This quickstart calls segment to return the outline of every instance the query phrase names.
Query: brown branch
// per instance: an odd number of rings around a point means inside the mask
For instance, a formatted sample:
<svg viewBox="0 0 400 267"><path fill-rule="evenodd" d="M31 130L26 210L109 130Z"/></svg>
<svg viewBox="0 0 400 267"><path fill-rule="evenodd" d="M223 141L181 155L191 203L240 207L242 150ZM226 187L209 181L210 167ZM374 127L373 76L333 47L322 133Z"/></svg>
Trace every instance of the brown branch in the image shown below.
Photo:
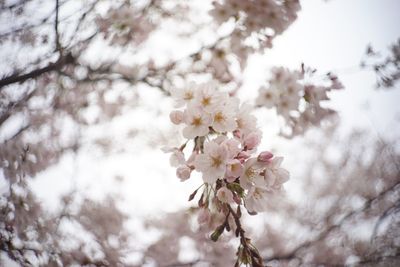
<svg viewBox="0 0 400 267"><path fill-rule="evenodd" d="M55 26L54 24L55 31L55 35L56 49L60 54L61 57L62 55L62 48L60 42L60 37L58 28L59 22L59 0L56 0L55 15Z"/></svg>
<svg viewBox="0 0 400 267"><path fill-rule="evenodd" d="M45 73L56 71L60 69L65 65L73 63L75 60L71 53L68 53L67 55L59 58L55 63L51 63L47 66L39 69L36 69L28 73L24 74L21 75L17 73L4 78L0 80L0 90L5 86L16 83L21 83L27 80L36 78L40 76Z"/></svg>
<svg viewBox="0 0 400 267"><path fill-rule="evenodd" d="M236 225L236 232L240 237L240 242L243 247L244 255L247 260L249 256L250 257L251 265L255 267L262 267L263 265L263 261L264 261L255 247L250 243L250 239L245 236L245 232L241 224L239 215L235 212L229 204L225 205L229 208L229 212L227 216L232 215ZM242 259L239 258L236 263L235 267L236 266L239 266L239 263ZM240 257L240 245L237 253L238 257Z"/></svg>

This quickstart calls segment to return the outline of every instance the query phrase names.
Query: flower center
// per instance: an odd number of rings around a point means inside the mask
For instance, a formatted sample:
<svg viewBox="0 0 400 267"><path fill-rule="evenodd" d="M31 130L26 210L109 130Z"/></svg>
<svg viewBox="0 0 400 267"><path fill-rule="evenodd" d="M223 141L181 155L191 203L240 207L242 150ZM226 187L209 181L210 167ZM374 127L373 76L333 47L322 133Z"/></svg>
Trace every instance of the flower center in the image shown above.
<svg viewBox="0 0 400 267"><path fill-rule="evenodd" d="M225 121L225 117L223 116L222 112L217 112L214 117L214 121L220 123L223 121Z"/></svg>
<svg viewBox="0 0 400 267"><path fill-rule="evenodd" d="M212 167L218 168L222 163L222 161L220 157L211 157L212 161Z"/></svg>
<svg viewBox="0 0 400 267"><path fill-rule="evenodd" d="M210 105L211 101L211 97L203 97L202 101L202 105L205 106L206 106Z"/></svg>
<svg viewBox="0 0 400 267"><path fill-rule="evenodd" d="M187 100L188 101L193 99L193 93L189 91L187 92L185 92L184 96L184 100Z"/></svg>
<svg viewBox="0 0 400 267"><path fill-rule="evenodd" d="M237 164L233 164L230 166L232 171L234 172L234 171L238 170L239 166Z"/></svg>
<svg viewBox="0 0 400 267"><path fill-rule="evenodd" d="M257 199L261 199L262 197L262 195L260 191L256 188L253 194L254 198Z"/></svg>
<svg viewBox="0 0 400 267"><path fill-rule="evenodd" d="M236 119L237 125L239 129L245 128L244 127L244 121L243 123L242 119Z"/></svg>
<svg viewBox="0 0 400 267"><path fill-rule="evenodd" d="M197 117L193 118L193 119L191 124L197 127L198 126L202 125L202 121L201 117Z"/></svg>
<svg viewBox="0 0 400 267"><path fill-rule="evenodd" d="M248 178L249 176L249 180L253 180L255 178L256 174L256 170L251 167L249 167L246 171L245 173Z"/></svg>

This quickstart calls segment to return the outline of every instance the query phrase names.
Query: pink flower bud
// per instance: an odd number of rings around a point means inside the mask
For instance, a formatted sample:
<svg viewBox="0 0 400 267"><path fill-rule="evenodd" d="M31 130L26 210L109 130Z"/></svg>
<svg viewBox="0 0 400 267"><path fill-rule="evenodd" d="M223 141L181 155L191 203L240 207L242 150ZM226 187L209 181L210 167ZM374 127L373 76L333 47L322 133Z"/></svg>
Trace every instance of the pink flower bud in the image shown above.
<svg viewBox="0 0 400 267"><path fill-rule="evenodd" d="M233 132L233 136L239 139L241 138L241 134L240 130L234 130Z"/></svg>
<svg viewBox="0 0 400 267"><path fill-rule="evenodd" d="M241 162L247 159L251 156L250 153L249 153L245 151L241 151L237 156L236 158L240 160Z"/></svg>
<svg viewBox="0 0 400 267"><path fill-rule="evenodd" d="M272 159L273 155L271 152L267 151L264 151L260 153L257 159L260 162L268 163Z"/></svg>
<svg viewBox="0 0 400 267"><path fill-rule="evenodd" d="M211 218L211 215L209 209L205 208L201 208L203 209L200 209L197 219L197 220L200 225L205 224L209 222Z"/></svg>
<svg viewBox="0 0 400 267"><path fill-rule="evenodd" d="M259 132L254 132L247 135L244 140L244 146L249 150L251 150L257 147L259 144L261 140L261 136Z"/></svg>
<svg viewBox="0 0 400 267"><path fill-rule="evenodd" d="M172 123L176 124L177 125L183 122L183 112L178 110L174 110L176 111L172 111L169 116Z"/></svg>
<svg viewBox="0 0 400 267"><path fill-rule="evenodd" d="M190 178L191 173L192 169L185 165L181 165L183 166L179 166L176 171L176 174L179 179L181 179L181 181L184 181Z"/></svg>

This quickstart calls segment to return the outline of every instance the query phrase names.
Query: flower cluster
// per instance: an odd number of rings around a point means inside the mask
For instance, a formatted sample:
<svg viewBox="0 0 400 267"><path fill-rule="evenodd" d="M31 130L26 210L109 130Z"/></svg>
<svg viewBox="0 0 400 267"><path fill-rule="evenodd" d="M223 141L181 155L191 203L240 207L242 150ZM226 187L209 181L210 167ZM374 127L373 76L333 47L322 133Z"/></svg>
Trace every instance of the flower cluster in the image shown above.
<svg viewBox="0 0 400 267"><path fill-rule="evenodd" d="M209 12L218 27L224 24L228 24L232 25L230 34L221 39L221 45L213 47L212 59L210 65L212 70L219 70L213 74L213 79L217 79L221 82L228 82L237 77L230 72L235 70L230 68L234 62L243 70L246 66L249 55L255 52L262 52L264 49L271 48L273 39L278 35L282 34L297 18L297 13L301 8L300 4L298 0L256 0L258 1L250 0L246 1L238 0L219 0L213 2L213 7Z"/></svg>
<svg viewBox="0 0 400 267"><path fill-rule="evenodd" d="M303 66L301 71L291 71L282 67L276 67L272 69L272 76L269 82L268 86L262 86L259 90L259 94L256 100L256 105L260 107L275 108L277 113L284 118L287 128L289 128L289 133L284 133L287 137L292 137L296 135L303 134L311 125L319 126L322 120L336 113L335 111L321 106L321 102L329 99L327 93L332 90L343 89L342 85L336 76L330 73L325 76L328 81L328 85L318 85L314 84L309 81L316 71L312 69L305 69Z"/></svg>
<svg viewBox="0 0 400 267"><path fill-rule="evenodd" d="M242 204L251 215L265 210L270 194L282 189L282 184L289 179L289 172L281 167L283 157L275 157L268 151L256 153L261 140L261 132L257 127L255 117L250 114L251 106L244 104L240 105L239 99L228 94L216 90L216 85L212 83L200 85L191 84L188 88L171 90L171 94L176 101L177 107L184 108L170 112L170 119L174 124L183 125L183 136L189 140L180 147L168 149L171 153L170 162L172 166L177 167L176 172L178 178L184 181L190 178L193 171L201 172L203 183L203 193L199 201L200 210L198 219L199 223L208 223L213 213L226 216L225 220L212 235L212 240L217 239L224 229L230 229L228 219L230 215L237 219L239 215L233 211L231 205L236 205L239 211ZM194 143L190 156L186 159L184 151L191 139ZM246 244L242 244L244 251L249 250ZM196 195L198 189L191 195L190 200ZM241 229L241 226L237 224L237 229ZM240 231L236 230L238 236Z"/></svg>
<svg viewBox="0 0 400 267"><path fill-rule="evenodd" d="M228 21L230 18L234 18L238 23L237 30L243 33L244 35L249 36L254 32L259 32L271 39L275 36L282 33L297 17L297 13L300 9L300 5L298 0L286 0L284 1L268 0L246 1L238 0L226 0L222 1L215 1L213 4L214 8L209 12L217 22L222 23Z"/></svg>
<svg viewBox="0 0 400 267"><path fill-rule="evenodd" d="M149 34L155 29L155 25L145 16L136 10L136 8L129 5L124 5L118 8L114 8L110 9L105 17L98 17L96 21L99 28L100 32L104 33L105 38L110 38L111 44L120 45L125 45L132 41L135 43L139 44L146 40Z"/></svg>

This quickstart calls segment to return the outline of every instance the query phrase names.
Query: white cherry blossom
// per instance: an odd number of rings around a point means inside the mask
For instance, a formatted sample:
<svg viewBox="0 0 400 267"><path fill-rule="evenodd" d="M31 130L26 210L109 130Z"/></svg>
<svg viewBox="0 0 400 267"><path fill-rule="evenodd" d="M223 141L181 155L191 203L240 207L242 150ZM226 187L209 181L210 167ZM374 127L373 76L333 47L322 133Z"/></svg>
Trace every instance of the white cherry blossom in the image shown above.
<svg viewBox="0 0 400 267"><path fill-rule="evenodd" d="M229 182L233 182L244 173L244 167L241 162L237 159L232 159L234 160L230 160L227 162L226 173L226 180Z"/></svg>
<svg viewBox="0 0 400 267"><path fill-rule="evenodd" d="M212 126L214 130L221 133L224 132L230 132L236 129L237 128L237 124L235 120L235 112L232 107L228 105L224 105L224 106L217 107L215 111L213 113L213 121Z"/></svg>
<svg viewBox="0 0 400 267"><path fill-rule="evenodd" d="M246 134L252 132L253 132L257 129L256 124L256 118L252 115L250 114L252 110L252 106L251 106L247 104L242 104L237 114L236 123L237 121L237 128L240 132L242 134Z"/></svg>
<svg viewBox="0 0 400 267"><path fill-rule="evenodd" d="M259 89L259 94L257 98L256 99L256 105L260 106L264 106L267 108L271 108L275 107L277 102L279 98L279 94L278 90L275 90L271 88L267 88L264 86Z"/></svg>
<svg viewBox="0 0 400 267"><path fill-rule="evenodd" d="M221 143L226 146L228 153L228 157L231 159L235 157L241 152L241 148L239 148L240 144L241 143L237 140L233 138L229 138L228 140L227 138Z"/></svg>
<svg viewBox="0 0 400 267"><path fill-rule="evenodd" d="M263 186L265 184L264 179L264 178L261 174L262 168L263 166L257 160L257 158L249 158L244 164L244 170L243 174L240 178L240 185L245 189L250 189L255 185L259 186Z"/></svg>
<svg viewBox="0 0 400 267"><path fill-rule="evenodd" d="M215 84L213 83L208 83L201 86L195 91L195 98L194 100L195 104L205 111L209 113L212 113L222 106L227 96L226 94L218 93L215 88Z"/></svg>
<svg viewBox="0 0 400 267"><path fill-rule="evenodd" d="M283 157L276 157L266 164L266 166L264 176L267 188L274 190L279 190L282 188L282 184L289 180L290 175L288 171L280 166L283 160Z"/></svg>
<svg viewBox="0 0 400 267"><path fill-rule="evenodd" d="M197 88L195 84L194 83L190 83L187 87L183 88L174 88L170 90L170 92L173 98L176 102L175 106L177 107L181 107L185 105L189 104L194 100L195 96L196 88Z"/></svg>
<svg viewBox="0 0 400 267"><path fill-rule="evenodd" d="M212 120L211 116L207 113L203 112L200 108L190 105L187 108L184 113L184 118L183 118L186 125L186 126L183 130L183 136L188 139L192 139L198 136L203 136L209 133L209 127L212 121Z"/></svg>
<svg viewBox="0 0 400 267"><path fill-rule="evenodd" d="M194 165L196 170L201 172L204 182L213 184L218 178L223 178L225 173L226 168L226 164L228 157L228 153L225 145L215 143L214 141L204 143L204 153L197 155L194 161Z"/></svg>
<svg viewBox="0 0 400 267"><path fill-rule="evenodd" d="M250 188L247 194L245 201L245 205L248 211L251 212L261 212L265 211L266 207L266 204L270 195L270 193L266 188L258 187L253 187L251 188Z"/></svg>

